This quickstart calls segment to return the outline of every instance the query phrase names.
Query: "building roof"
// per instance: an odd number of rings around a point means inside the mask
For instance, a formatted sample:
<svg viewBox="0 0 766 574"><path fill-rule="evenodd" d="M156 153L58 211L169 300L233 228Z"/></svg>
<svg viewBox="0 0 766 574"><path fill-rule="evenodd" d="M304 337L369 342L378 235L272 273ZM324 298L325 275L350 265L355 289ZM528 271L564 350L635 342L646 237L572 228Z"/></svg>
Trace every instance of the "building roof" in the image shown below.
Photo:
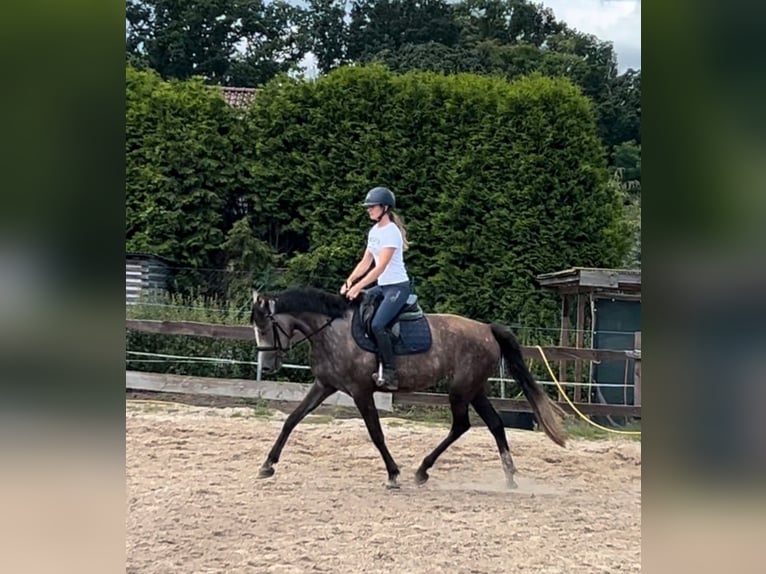
<svg viewBox="0 0 766 574"><path fill-rule="evenodd" d="M155 259L165 263L169 265L176 265L176 262L166 257L152 253L146 252L130 251L126 251L126 259Z"/></svg>
<svg viewBox="0 0 766 574"><path fill-rule="evenodd" d="M641 294L641 269L611 269L576 267L565 270L538 275L537 279L541 287L561 293L588 293L597 292L619 294Z"/></svg>
<svg viewBox="0 0 766 574"><path fill-rule="evenodd" d="M241 108L241 107L248 107L253 100L258 90L254 88L234 87L222 86L221 89L224 100L233 107Z"/></svg>

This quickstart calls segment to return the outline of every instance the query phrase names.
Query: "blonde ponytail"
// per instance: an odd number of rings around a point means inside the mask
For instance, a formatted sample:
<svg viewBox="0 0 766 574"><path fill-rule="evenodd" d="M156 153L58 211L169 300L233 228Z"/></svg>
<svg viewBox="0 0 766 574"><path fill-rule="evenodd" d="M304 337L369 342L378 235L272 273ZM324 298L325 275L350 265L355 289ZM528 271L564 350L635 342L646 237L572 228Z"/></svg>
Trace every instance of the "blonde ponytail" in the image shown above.
<svg viewBox="0 0 766 574"><path fill-rule="evenodd" d="M403 221L397 214L392 211L389 211L389 215L390 219L399 229L401 233L403 241L403 250L407 250L409 245L407 238L406 231Z"/></svg>

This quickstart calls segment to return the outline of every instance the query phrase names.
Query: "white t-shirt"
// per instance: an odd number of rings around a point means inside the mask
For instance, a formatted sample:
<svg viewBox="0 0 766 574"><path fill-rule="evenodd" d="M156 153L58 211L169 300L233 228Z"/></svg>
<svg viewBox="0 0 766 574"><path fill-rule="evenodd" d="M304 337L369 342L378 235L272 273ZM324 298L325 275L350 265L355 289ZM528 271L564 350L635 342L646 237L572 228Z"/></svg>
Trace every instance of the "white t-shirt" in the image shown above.
<svg viewBox="0 0 766 574"><path fill-rule="evenodd" d="M393 222L389 222L385 226L381 227L375 225L369 230L367 247L372 254L377 267L379 263L381 250L386 247L391 247L395 248L393 255L386 268L376 281L380 285L386 285L400 283L410 281L403 260L403 240L402 235L399 229Z"/></svg>

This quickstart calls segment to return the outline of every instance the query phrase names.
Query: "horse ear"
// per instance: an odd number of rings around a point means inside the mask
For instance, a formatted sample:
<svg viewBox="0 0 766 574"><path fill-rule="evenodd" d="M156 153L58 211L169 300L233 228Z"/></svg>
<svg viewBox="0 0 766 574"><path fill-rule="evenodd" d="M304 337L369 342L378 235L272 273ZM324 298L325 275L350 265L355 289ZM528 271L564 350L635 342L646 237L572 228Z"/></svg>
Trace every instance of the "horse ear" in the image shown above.
<svg viewBox="0 0 766 574"><path fill-rule="evenodd" d="M261 295L256 289L252 289L252 294L254 306L268 312L273 315L275 311L276 301L273 299L265 295Z"/></svg>

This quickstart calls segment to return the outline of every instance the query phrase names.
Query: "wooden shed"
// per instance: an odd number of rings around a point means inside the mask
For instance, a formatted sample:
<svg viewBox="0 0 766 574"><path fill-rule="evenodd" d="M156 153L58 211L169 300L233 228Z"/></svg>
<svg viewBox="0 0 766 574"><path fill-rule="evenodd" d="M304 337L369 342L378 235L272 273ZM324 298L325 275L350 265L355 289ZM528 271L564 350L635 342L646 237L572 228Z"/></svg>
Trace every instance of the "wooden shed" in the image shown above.
<svg viewBox="0 0 766 574"><path fill-rule="evenodd" d="M586 371L581 360L574 361L574 373L567 378L568 361L559 361L559 380L575 382L574 398L575 402L600 402L641 406L640 363L641 270L631 269L575 268L540 275L536 278L542 288L557 292L561 298L560 345L579 348L622 350L629 351L630 359L622 361L604 361L588 364Z"/></svg>
<svg viewBox="0 0 766 574"><path fill-rule="evenodd" d="M138 302L140 298L167 291L172 274L171 267L173 263L168 259L149 253L126 252L126 274L125 281L126 305L134 304Z"/></svg>

